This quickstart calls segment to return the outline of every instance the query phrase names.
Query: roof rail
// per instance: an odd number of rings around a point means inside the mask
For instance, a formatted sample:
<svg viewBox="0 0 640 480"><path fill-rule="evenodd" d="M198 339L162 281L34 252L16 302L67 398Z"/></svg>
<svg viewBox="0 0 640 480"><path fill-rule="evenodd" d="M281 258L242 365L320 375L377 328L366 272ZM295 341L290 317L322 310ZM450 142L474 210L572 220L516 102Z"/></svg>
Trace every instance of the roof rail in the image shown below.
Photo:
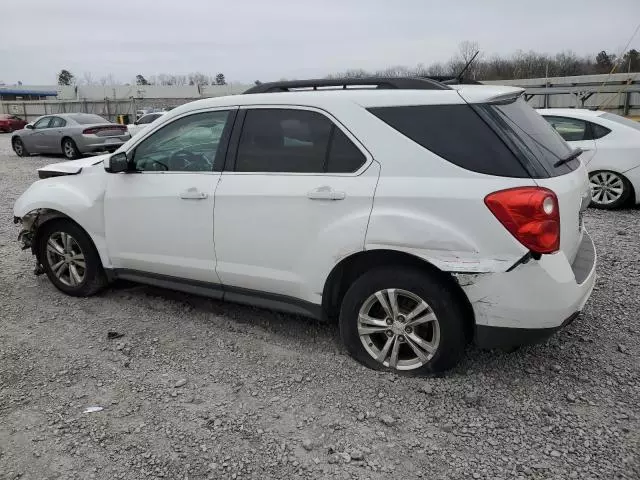
<svg viewBox="0 0 640 480"><path fill-rule="evenodd" d="M383 77L369 77L365 78L333 79L298 80L274 82L264 83L253 87L243 92L246 94L284 92L300 89L306 89L317 90L318 88L333 87L341 88L370 86L379 89L403 89L432 90L451 89L446 85L430 78L404 77L395 77L391 78Z"/></svg>

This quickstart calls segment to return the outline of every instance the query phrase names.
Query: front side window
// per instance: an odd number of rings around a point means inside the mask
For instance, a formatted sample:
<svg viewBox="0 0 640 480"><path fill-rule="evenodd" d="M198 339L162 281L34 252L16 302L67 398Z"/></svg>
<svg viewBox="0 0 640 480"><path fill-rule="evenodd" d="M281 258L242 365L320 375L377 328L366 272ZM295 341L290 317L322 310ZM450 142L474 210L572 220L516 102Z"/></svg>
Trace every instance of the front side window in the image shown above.
<svg viewBox="0 0 640 480"><path fill-rule="evenodd" d="M49 128L52 117L44 117L37 121L34 125L34 129L42 129Z"/></svg>
<svg viewBox="0 0 640 480"><path fill-rule="evenodd" d="M578 119L572 118L552 116L543 116L550 124L562 137L565 141L581 141L590 139L590 133L587 122Z"/></svg>
<svg viewBox="0 0 640 480"><path fill-rule="evenodd" d="M214 162L222 135L229 115L229 111L214 111L195 114L180 118L166 125L141 142L136 148L133 155L133 164L136 171L202 172L212 171Z"/></svg>
<svg viewBox="0 0 640 480"><path fill-rule="evenodd" d="M366 161L366 157L334 123L322 114L306 110L288 109L256 109L247 111L238 148L235 170L239 172L319 173L347 173L357 171Z"/></svg>

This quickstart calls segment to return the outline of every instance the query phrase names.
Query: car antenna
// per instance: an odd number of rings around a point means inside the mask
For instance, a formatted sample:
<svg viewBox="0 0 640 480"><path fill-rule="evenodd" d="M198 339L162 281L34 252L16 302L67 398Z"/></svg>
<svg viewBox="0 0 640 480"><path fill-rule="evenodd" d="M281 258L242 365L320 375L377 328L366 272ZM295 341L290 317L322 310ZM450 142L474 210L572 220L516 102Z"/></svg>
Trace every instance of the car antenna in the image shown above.
<svg viewBox="0 0 640 480"><path fill-rule="evenodd" d="M471 64L479 54L481 50L477 50L473 56L471 58L465 65L456 77L459 84L462 84L464 79L464 75L466 71L467 71Z"/></svg>

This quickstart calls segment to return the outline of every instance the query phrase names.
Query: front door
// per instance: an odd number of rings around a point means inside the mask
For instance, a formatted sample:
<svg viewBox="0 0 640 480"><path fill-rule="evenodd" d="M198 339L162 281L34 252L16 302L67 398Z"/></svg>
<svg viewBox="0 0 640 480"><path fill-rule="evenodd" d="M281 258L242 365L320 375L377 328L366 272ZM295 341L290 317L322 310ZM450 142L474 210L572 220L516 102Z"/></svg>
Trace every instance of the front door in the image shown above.
<svg viewBox="0 0 640 480"><path fill-rule="evenodd" d="M194 113L174 119L135 145L127 152L133 172L109 175L105 199L105 223L108 252L115 269L132 274L151 274L210 283L220 283L215 271L214 234L214 195L220 173L213 167L224 158L228 131L236 111L227 109Z"/></svg>
<svg viewBox="0 0 640 480"><path fill-rule="evenodd" d="M230 146L229 163L222 175L216 193L214 232L218 274L226 290L231 294L235 287L291 297L318 304L321 298L323 282L331 269L341 258L363 249L365 234L379 173L379 166L349 133L323 112L302 108L264 108L254 107L241 110L237 123L243 125L239 139Z"/></svg>
<svg viewBox="0 0 640 480"><path fill-rule="evenodd" d="M20 136L27 150L32 153L48 152L46 145L45 135L53 117L47 116L41 118L35 122L32 129L28 129Z"/></svg>

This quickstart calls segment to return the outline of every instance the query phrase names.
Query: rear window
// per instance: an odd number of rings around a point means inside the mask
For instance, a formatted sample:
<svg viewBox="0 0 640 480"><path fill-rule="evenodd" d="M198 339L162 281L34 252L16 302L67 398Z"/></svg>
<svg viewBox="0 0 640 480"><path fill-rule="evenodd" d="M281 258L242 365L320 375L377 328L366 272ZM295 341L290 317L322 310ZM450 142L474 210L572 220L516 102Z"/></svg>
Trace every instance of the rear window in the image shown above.
<svg viewBox="0 0 640 480"><path fill-rule="evenodd" d="M542 178L566 174L576 169L580 164L578 158L557 167L553 166L561 159L569 155L573 150L550 124L521 98L513 101L492 104L478 105L477 109L498 132L525 165L533 172L532 176Z"/></svg>
<svg viewBox="0 0 640 480"><path fill-rule="evenodd" d="M473 108L465 104L459 105L431 105L370 108L370 112L395 129L415 142L448 161L468 170L491 175L521 178L526 178L531 175L505 143L489 126Z"/></svg>
<svg viewBox="0 0 640 480"><path fill-rule="evenodd" d="M91 114L71 114L70 118L79 124L89 124L106 123L110 123L109 121L100 116Z"/></svg>
<svg viewBox="0 0 640 480"><path fill-rule="evenodd" d="M635 121L628 118L622 117L622 116L610 113L608 112L601 115L601 119L602 118L624 125L635 129L640 131L640 122Z"/></svg>

